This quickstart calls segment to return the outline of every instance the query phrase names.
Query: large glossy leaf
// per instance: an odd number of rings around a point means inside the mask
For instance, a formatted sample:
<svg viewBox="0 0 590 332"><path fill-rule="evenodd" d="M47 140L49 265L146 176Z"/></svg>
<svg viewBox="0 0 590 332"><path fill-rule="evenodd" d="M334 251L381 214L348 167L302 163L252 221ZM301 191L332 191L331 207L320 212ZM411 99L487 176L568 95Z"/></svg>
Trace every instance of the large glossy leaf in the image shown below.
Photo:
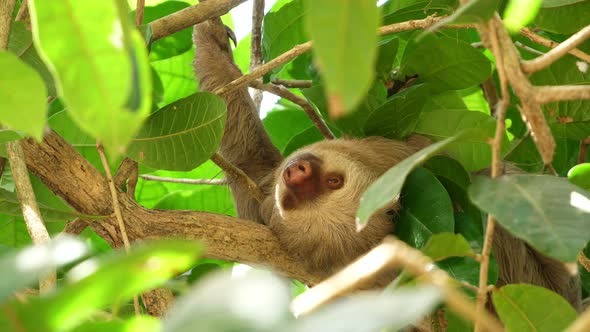
<svg viewBox="0 0 590 332"><path fill-rule="evenodd" d="M411 171L433 155L437 153L449 144L456 140L459 137L450 137L440 142L433 144L426 148L414 154L390 169L370 186L361 198L359 207L356 217L356 222L358 226L363 227L369 218L374 212L383 207L393 200L397 198L401 190L407 176Z"/></svg>
<svg viewBox="0 0 590 332"><path fill-rule="evenodd" d="M445 232L453 232L454 228L453 207L448 194L445 189L432 173L422 168L418 168L407 177L406 182L401 194L402 209L395 221L395 233L400 239L414 247L419 248L423 247L433 234Z"/></svg>
<svg viewBox="0 0 590 332"><path fill-rule="evenodd" d="M224 101L219 97L210 93L200 92L167 105L150 116L138 134L132 141L128 149L128 155L139 162L153 168L169 170L188 171L196 167L208 159L217 149L223 134L227 110Z"/></svg>
<svg viewBox="0 0 590 332"><path fill-rule="evenodd" d="M188 293L183 297L177 300L173 307L167 314L163 322L163 332L217 331L221 332L239 331L250 332L277 331L284 330L283 325L291 320L287 310L289 298L288 290L283 281L270 274L265 274L258 271L253 271L240 278L234 278L226 271L212 272L206 276Z"/></svg>
<svg viewBox="0 0 590 332"><path fill-rule="evenodd" d="M442 90L451 90L464 89L478 84L486 80L491 74L491 63L483 54L464 41L444 36L436 36L432 34L421 36L421 32L416 32L406 47L402 63L401 71L407 76L418 75L419 82L428 82Z"/></svg>
<svg viewBox="0 0 590 332"><path fill-rule="evenodd" d="M481 130L487 134L470 138L449 146L446 149L449 155L457 160L469 171L476 171L488 166L491 162L491 149L488 143L488 137L493 137L495 129L495 120L488 115L478 112L463 110L442 110L421 113L415 128L415 132L432 138L437 140L455 135L463 130L476 128Z"/></svg>
<svg viewBox="0 0 590 332"><path fill-rule="evenodd" d="M507 285L499 289L493 291L493 300L494 306L503 323L505 324L507 331L538 332L545 332L562 331L577 318L577 312L566 300L557 294L545 288L533 285L523 284L515 284L513 285Z"/></svg>
<svg viewBox="0 0 590 332"><path fill-rule="evenodd" d="M82 263L68 273L69 280L74 280L66 286L42 298L33 299L26 304L14 304L11 309L15 312L13 321L18 321L25 330L33 332L67 330L76 326L86 319L90 313L105 306L129 299L134 295L157 286L176 274L180 271L184 271L190 268L202 251L202 246L193 241L167 240L141 245L131 249L131 253L115 252L102 259L93 260ZM34 316L34 320L27 318Z"/></svg>
<svg viewBox="0 0 590 332"><path fill-rule="evenodd" d="M0 70L3 74L0 78L0 98L1 102L0 113L0 122L4 125L32 136L38 140L41 140L44 126L46 121L46 98L47 92L43 80L36 70L23 62L14 54L4 51L0 51Z"/></svg>
<svg viewBox="0 0 590 332"><path fill-rule="evenodd" d="M63 265L74 262L88 254L88 248L85 243L75 238L68 236L60 236L47 243L28 247L15 251L3 254L0 258L0 270L6 272L0 274L0 303L5 301L13 292L30 285L44 273Z"/></svg>
<svg viewBox="0 0 590 332"><path fill-rule="evenodd" d="M542 4L539 12L535 19L534 23L542 29L563 34L568 34L576 32L588 24L587 18L590 14L590 1L586 0L544 0Z"/></svg>
<svg viewBox="0 0 590 332"><path fill-rule="evenodd" d="M32 67L40 74L43 79L49 96L56 96L56 90L55 83L51 74L39 56L34 46L31 31L26 26L24 21L14 21L11 27L8 48L9 51L19 56L20 59Z"/></svg>
<svg viewBox="0 0 590 332"><path fill-rule="evenodd" d="M151 79L145 46L141 37L128 20L124 5L118 1L91 2L64 0L49 2L36 0L28 2L31 15L35 45L58 83L58 91L73 119L79 126L102 142L107 150L120 154L140 127L143 120L148 114L151 106Z"/></svg>
<svg viewBox="0 0 590 332"><path fill-rule="evenodd" d="M195 78L193 69L189 64L193 61L195 52L192 48L181 54L162 60L151 62L152 66L160 78L162 85L164 88L164 94L161 101L158 104L159 108L175 101L193 94L198 91L197 86L197 81Z"/></svg>
<svg viewBox="0 0 590 332"><path fill-rule="evenodd" d="M326 89L333 107L344 107L337 112L350 112L358 105L371 86L374 75L374 65L377 53L377 37L376 30L379 24L379 11L374 0L306 0L305 4L307 11L305 18L308 29L314 42L313 52L318 62L326 84Z"/></svg>
<svg viewBox="0 0 590 332"><path fill-rule="evenodd" d="M308 331L339 332L360 332L379 331L384 328L395 331L403 328L412 323L416 323L427 314L431 312L442 299L441 291L431 286L419 286L421 287L399 289L385 293L379 293L375 292L355 295L327 306L310 315L298 320L293 331L301 332Z"/></svg>
<svg viewBox="0 0 590 332"><path fill-rule="evenodd" d="M590 193L570 183L565 179L551 176L529 175L508 175L493 179L477 176L469 190L469 194L474 203L483 210L493 215L499 223L516 236L525 240L542 253L562 261L575 261L578 252L583 248L590 238Z"/></svg>

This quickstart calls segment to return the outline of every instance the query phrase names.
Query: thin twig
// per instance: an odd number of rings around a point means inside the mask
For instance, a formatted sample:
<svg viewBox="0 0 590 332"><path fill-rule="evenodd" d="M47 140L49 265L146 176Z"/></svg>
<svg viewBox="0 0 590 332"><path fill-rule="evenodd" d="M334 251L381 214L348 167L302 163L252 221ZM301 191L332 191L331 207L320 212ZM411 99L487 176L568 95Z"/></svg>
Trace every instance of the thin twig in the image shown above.
<svg viewBox="0 0 590 332"><path fill-rule="evenodd" d="M315 110L306 99L295 94L284 87L279 85L269 84L263 84L258 81L251 81L250 86L260 90L266 91L291 101L301 107L308 116L315 126L325 138L330 139L336 138L329 128L323 120L317 113Z"/></svg>
<svg viewBox="0 0 590 332"><path fill-rule="evenodd" d="M260 203L264 200L264 196L260 188L256 184L248 175L217 153L214 153L210 159L226 173L227 177L233 180L237 181L241 181L248 189L253 197Z"/></svg>
<svg viewBox="0 0 590 332"><path fill-rule="evenodd" d="M522 68L525 73L531 73L539 71L547 67L565 55L570 51L590 37L590 25L588 25L548 52L532 60L522 62Z"/></svg>
<svg viewBox="0 0 590 332"><path fill-rule="evenodd" d="M580 141L579 150L577 161L578 164L584 163L586 159L586 156L588 148L590 142L590 137Z"/></svg>
<svg viewBox="0 0 590 332"><path fill-rule="evenodd" d="M505 117L506 109L509 104L510 93L509 94L502 52L501 53L498 38L496 31L491 20L486 29L481 29L480 34L482 31L487 32L486 39L490 41L491 50L495 57L496 61L496 66L500 83L502 97L496 105L496 113L497 118L495 134L492 144L492 156L491 177L494 178L500 175L502 170L501 165L501 144L505 128ZM477 311L479 318L486 311L488 271L489 267L489 258L491 250L496 221L490 213L487 220L487 224L481 258L479 280L479 288L477 294ZM476 320L474 330L477 332L482 330L482 321Z"/></svg>
<svg viewBox="0 0 590 332"><path fill-rule="evenodd" d="M106 175L110 190L111 194L112 204L116 219L117 220L126 253L130 251L130 244L123 219L119 203L118 195L116 187L110 169L102 144L97 142L96 147L99 155ZM136 315L140 315L141 313L139 305L138 297L134 295L134 307Z"/></svg>
<svg viewBox="0 0 590 332"><path fill-rule="evenodd" d="M46 243L51 240L49 234L44 224L35 196L30 180L28 171L25 162L25 156L19 141L11 141L6 144L7 153L18 197L27 229L32 241L35 245ZM53 288L56 282L56 271L51 271L40 279L39 288L40 292L43 293Z"/></svg>
<svg viewBox="0 0 590 332"><path fill-rule="evenodd" d="M523 28L520 32L520 34L532 41L540 45L550 48L554 48L560 45L556 42L549 39L547 39L536 34L529 28ZM572 55L590 64L590 55L576 48L574 48L567 51Z"/></svg>
<svg viewBox="0 0 590 332"><path fill-rule="evenodd" d="M145 180L152 181L166 182L175 183L187 184L196 185L227 185L228 183L226 179L197 179L175 178L163 177L151 175L141 175L140 177Z"/></svg>
<svg viewBox="0 0 590 332"><path fill-rule="evenodd" d="M135 25L138 26L142 25L143 24L144 12L145 4L145 0L137 0L136 4L136 8Z"/></svg>
<svg viewBox="0 0 590 332"><path fill-rule="evenodd" d="M240 77L214 91L215 94L222 96L232 92L236 89L248 84L253 81L263 76L272 70L290 61L300 55L309 51L312 47L312 41L309 41L295 46L290 50L278 56L272 60L260 66L251 72ZM403 31L427 28L444 18L432 15L424 19L418 20L412 20L380 27L378 30L378 35L385 35ZM450 25L446 28L470 28L474 25L465 24L463 25Z"/></svg>
<svg viewBox="0 0 590 332"><path fill-rule="evenodd" d="M444 271L436 268L431 260L416 249L410 247L403 242L393 237L389 236L378 246L339 272L294 299L290 308L297 314L306 314L316 309L322 305L332 300L345 295L360 288L364 288L372 284L385 273L389 272L396 268L404 268L414 275L440 288L444 293L446 302L449 308L469 321L480 320L484 322L487 329L491 331L503 331L500 323L487 312L483 312L482 316L478 316L473 303L457 288L454 280Z"/></svg>
<svg viewBox="0 0 590 332"><path fill-rule="evenodd" d="M253 0L252 20L251 41L251 60L249 69L252 71L261 65L263 56L261 43L262 37L262 33L261 33L264 14L265 0ZM260 108L263 98L263 94L261 90L255 90L252 98L257 111L260 112Z"/></svg>
<svg viewBox="0 0 590 332"><path fill-rule="evenodd" d="M528 46L518 41L516 41L515 44L516 46L533 54L538 55L544 55L545 53Z"/></svg>
<svg viewBox="0 0 590 332"><path fill-rule="evenodd" d="M217 0L215 1L203 1L193 6L181 10L151 22L149 25L152 30L152 42L194 25L215 17L219 17L229 12L233 8L247 0Z"/></svg>
<svg viewBox="0 0 590 332"><path fill-rule="evenodd" d="M274 84L281 85L287 88L299 88L303 89L304 88L308 88L312 87L313 82L310 80L291 80L276 79L272 80L273 85Z"/></svg>
<svg viewBox="0 0 590 332"><path fill-rule="evenodd" d="M585 255L583 251L580 251L578 255L578 261L584 268L587 272L590 272L590 259Z"/></svg>

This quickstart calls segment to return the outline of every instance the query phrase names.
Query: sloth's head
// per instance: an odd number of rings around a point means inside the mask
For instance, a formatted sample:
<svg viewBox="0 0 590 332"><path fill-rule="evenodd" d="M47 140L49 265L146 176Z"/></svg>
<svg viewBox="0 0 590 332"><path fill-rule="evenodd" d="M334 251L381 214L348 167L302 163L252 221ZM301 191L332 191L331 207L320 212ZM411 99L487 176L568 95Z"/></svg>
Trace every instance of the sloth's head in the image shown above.
<svg viewBox="0 0 590 332"><path fill-rule="evenodd" d="M388 208L375 214L362 232L356 232L355 218L361 196L372 183L388 169L408 156L415 151L406 143L380 138L368 138L359 140L350 140L342 139L319 142L296 151L281 164L276 173L274 193L277 215L270 224L288 250L312 263L312 266L343 265L375 245L393 229L393 224L386 210L397 210L398 204L394 201Z"/></svg>

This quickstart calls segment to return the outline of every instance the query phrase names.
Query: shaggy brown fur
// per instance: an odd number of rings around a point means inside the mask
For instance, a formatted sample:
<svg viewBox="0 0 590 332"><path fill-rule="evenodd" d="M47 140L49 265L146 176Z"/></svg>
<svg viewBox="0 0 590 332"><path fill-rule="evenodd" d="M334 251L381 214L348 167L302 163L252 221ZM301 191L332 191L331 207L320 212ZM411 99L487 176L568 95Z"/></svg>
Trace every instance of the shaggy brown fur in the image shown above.
<svg viewBox="0 0 590 332"><path fill-rule="evenodd" d="M250 197L247 190L236 183L231 184L239 216L268 224L291 255L300 259L307 268L323 274L327 277L379 243L393 228L387 209L375 214L362 232L357 233L355 227L355 217L361 195L371 183L391 167L424 146L424 140L413 138L405 142L394 141L382 138L371 138L356 140L339 139L319 142L294 152L287 160L283 160L263 129L252 101L245 87L224 97L228 107L228 118L224 137L221 144L221 155L245 171L261 188L266 196L264 202L260 204ZM579 276L568 272L563 264L541 255L525 243L499 228L494 239L494 250L500 269L499 285L519 282L537 284L551 289L562 295L577 308L580 309L580 295ZM195 26L194 39L196 47L195 72L200 81L200 90L212 91L228 83L242 74L234 63L226 31L220 20L216 19ZM288 191L281 175L288 161L310 153L322 160L323 172L334 171L344 175L344 186L337 190L326 192L291 209L281 208L281 199ZM388 210L397 210L397 203L392 203Z"/></svg>

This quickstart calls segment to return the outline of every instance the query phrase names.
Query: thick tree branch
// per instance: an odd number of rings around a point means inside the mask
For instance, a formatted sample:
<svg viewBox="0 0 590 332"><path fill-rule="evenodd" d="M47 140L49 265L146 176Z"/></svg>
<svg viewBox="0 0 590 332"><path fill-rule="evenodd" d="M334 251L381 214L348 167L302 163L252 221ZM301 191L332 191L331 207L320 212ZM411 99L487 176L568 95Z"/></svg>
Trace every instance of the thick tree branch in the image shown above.
<svg viewBox="0 0 590 332"><path fill-rule="evenodd" d="M12 21L12 14L15 7L15 0L5 0L0 3L0 50L4 50L7 49Z"/></svg>
<svg viewBox="0 0 590 332"><path fill-rule="evenodd" d="M522 63L522 68L525 73L532 73L544 69L565 55L577 46L590 37L590 25L585 27L557 46L545 54L536 58Z"/></svg>
<svg viewBox="0 0 590 332"><path fill-rule="evenodd" d="M213 1L204 1L196 5L189 7L166 16L154 21L149 24L152 30L152 41L154 41L179 31L185 28L190 27L198 23L203 22L211 18L222 16L238 5L246 1L247 0L219 0Z"/></svg>
<svg viewBox="0 0 590 332"><path fill-rule="evenodd" d="M277 239L268 227L253 222L231 217L204 212L151 210L140 206L126 195L118 195L119 203L130 241L166 238L179 238L199 240L203 241L207 247L206 257L238 262L254 265L264 265L285 276L297 279L308 284L315 284L322 280L319 276L309 273L283 250ZM36 175L52 190L77 210L86 214L95 215L112 216L113 210L107 180L97 169L77 153L75 149L55 133L51 132L45 138L43 143L37 143L31 139L22 140L22 144L29 169ZM90 222L88 225L112 245L117 246L122 242L119 235L113 231L116 221L111 217L104 220Z"/></svg>
<svg viewBox="0 0 590 332"><path fill-rule="evenodd" d="M520 32L520 34L531 40L531 41L546 47L553 48L559 46L559 43L553 41L540 36L536 34L528 28L523 28ZM576 48L574 48L567 51L572 55L590 64L590 55Z"/></svg>

